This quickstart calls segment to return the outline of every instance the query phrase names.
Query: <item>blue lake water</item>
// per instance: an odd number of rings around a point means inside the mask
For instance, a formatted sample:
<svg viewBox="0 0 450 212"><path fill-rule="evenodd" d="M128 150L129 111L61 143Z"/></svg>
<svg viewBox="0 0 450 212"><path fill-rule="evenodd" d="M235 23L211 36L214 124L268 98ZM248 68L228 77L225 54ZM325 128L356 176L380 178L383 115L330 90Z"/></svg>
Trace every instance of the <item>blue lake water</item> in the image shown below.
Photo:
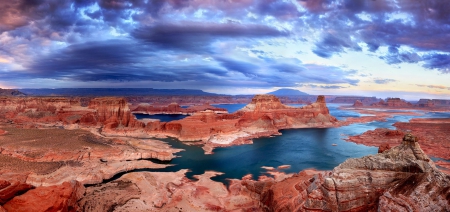
<svg viewBox="0 0 450 212"><path fill-rule="evenodd" d="M373 130L380 127L395 129L392 124L399 121L407 121L412 118L437 117L450 117L450 113L428 113L420 112L422 116L399 115L389 118L384 122L380 122L376 121L362 124L352 124L348 126L336 128L312 128L281 130L282 136L268 137L255 139L253 144L214 149L213 155L205 155L200 146L188 145L173 138L161 139L176 148L187 150L176 154L179 156L168 163L176 165L159 171L177 171L181 169L187 169L192 170L186 174L190 179L194 175L202 174L206 171L211 170L225 173L211 179L226 183L226 178L241 178L247 174L252 174L255 178L266 173L261 167L266 166L276 167L282 165L291 165L291 167L284 172L294 173L309 168L313 168L321 170L331 170L335 167L349 158L355 158L377 153L378 148L365 146L342 140L350 135L356 135L361 134L368 130ZM350 117L358 117L363 115L351 110L339 110L340 104L327 104L331 114L340 120ZM214 106L225 108L232 112L242 108L246 104L224 104ZM142 171L156 171L149 169L143 169Z"/></svg>

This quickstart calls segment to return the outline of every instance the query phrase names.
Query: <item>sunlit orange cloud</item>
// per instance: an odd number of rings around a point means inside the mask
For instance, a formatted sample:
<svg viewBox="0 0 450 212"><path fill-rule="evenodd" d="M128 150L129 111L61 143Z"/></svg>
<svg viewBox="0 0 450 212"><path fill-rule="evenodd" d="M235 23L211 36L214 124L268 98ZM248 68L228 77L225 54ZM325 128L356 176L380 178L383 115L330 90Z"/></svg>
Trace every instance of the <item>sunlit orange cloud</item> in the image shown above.
<svg viewBox="0 0 450 212"><path fill-rule="evenodd" d="M0 57L0 63L10 63L10 61L4 58Z"/></svg>

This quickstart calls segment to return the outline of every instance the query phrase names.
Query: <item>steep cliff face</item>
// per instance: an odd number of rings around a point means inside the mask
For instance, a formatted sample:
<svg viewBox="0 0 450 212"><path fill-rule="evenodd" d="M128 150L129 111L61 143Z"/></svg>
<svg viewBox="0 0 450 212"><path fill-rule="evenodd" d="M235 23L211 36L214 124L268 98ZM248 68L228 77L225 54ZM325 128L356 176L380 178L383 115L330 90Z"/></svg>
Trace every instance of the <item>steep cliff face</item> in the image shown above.
<svg viewBox="0 0 450 212"><path fill-rule="evenodd" d="M80 106L80 100L76 98L48 97L0 97L0 119L7 120L12 120L17 123L23 123L28 124L36 122L56 122L60 120L58 116L59 112L69 108L74 107Z"/></svg>
<svg viewBox="0 0 450 212"><path fill-rule="evenodd" d="M360 100L356 100L353 105L353 107L361 107L365 105L360 101Z"/></svg>
<svg viewBox="0 0 450 212"><path fill-rule="evenodd" d="M324 96L319 96L315 103L300 108L292 107L282 104L278 98L273 95L256 95L250 103L240 110L232 114L217 114L211 111L207 111L195 114L184 119L170 122L164 125L165 131L182 140L200 140L219 145L228 145L240 139L250 139L255 137L266 136L277 134L279 129L310 127L323 127L332 126L337 120L329 114L329 111L326 105ZM178 128L174 128L174 124L177 124Z"/></svg>
<svg viewBox="0 0 450 212"><path fill-rule="evenodd" d="M13 97L0 97L0 117L4 120L11 120L15 123L26 125L45 124L55 124L59 122L63 124L78 124L86 126L109 125L113 127L123 126L128 127L134 120L129 109L126 101L122 98L109 97L101 98L97 98L90 100L88 107L82 107L80 98L48 97L27 97L23 98Z"/></svg>
<svg viewBox="0 0 450 212"><path fill-rule="evenodd" d="M97 121L106 124L104 125L109 125L114 128L119 126L128 127L133 118L127 102L124 98L110 97L104 97L102 98L96 98L91 100L88 106L88 108L96 111L96 117Z"/></svg>
<svg viewBox="0 0 450 212"><path fill-rule="evenodd" d="M280 211L272 209L296 209L304 211L420 211L450 211L450 177L438 171L433 163L421 149L416 137L408 134L403 139L402 144L378 154L356 159L349 159L337 167L331 172L323 172L315 175L308 180L293 180L290 186L297 190L296 194L290 194L297 201L280 201L275 195L281 187L289 187L289 178L282 182L278 183L259 193L263 207L268 211Z"/></svg>
<svg viewBox="0 0 450 212"><path fill-rule="evenodd" d="M242 107L241 111L248 112L255 112L272 110L283 109L291 109L294 107L290 107L283 104L281 102L275 95L264 94L262 95L255 95L255 96L250 103L243 108Z"/></svg>

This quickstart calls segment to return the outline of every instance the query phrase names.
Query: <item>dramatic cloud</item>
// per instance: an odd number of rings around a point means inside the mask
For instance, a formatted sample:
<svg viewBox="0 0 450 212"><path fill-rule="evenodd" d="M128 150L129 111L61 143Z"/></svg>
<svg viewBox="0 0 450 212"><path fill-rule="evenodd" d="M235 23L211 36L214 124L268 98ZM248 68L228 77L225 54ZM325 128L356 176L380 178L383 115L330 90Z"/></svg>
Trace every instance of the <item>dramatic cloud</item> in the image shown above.
<svg viewBox="0 0 450 212"><path fill-rule="evenodd" d="M423 77L443 85L450 70L450 1L436 0L397 0L250 0L228 1L176 0L45 0L38 1L12 0L0 2L0 84L15 87L26 85L36 86L43 82L53 81L73 88L82 83L91 82L93 87L99 84L126 82L143 85L149 82L159 85L170 82L175 87L190 86L216 90L225 87L229 88L270 89L274 87L302 87L306 89L342 89L350 92L372 86L376 89L387 89L386 85L405 86L402 76L408 75L409 87L400 88L406 90L421 88Z"/></svg>
<svg viewBox="0 0 450 212"><path fill-rule="evenodd" d="M425 63L423 66L426 68L432 69L436 69L445 74L450 74L450 54L440 54L434 53L432 54L428 54L423 57L423 59Z"/></svg>
<svg viewBox="0 0 450 212"><path fill-rule="evenodd" d="M164 23L149 27L139 28L132 33L133 36L144 41L162 48L178 49L200 53L204 52L209 54L209 45L214 41L221 39L257 38L262 38L282 36L287 36L288 32L275 29L267 26L254 24L246 25L231 23L222 24L206 23L185 22L176 24Z"/></svg>

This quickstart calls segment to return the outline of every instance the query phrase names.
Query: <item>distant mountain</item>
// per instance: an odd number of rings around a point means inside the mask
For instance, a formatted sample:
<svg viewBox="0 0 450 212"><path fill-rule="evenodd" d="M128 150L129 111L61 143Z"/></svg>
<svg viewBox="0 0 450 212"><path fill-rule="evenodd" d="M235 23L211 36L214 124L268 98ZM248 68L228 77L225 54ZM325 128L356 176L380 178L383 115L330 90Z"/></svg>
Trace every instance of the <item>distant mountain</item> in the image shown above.
<svg viewBox="0 0 450 212"><path fill-rule="evenodd" d="M183 89L164 89L142 88L66 88L50 89L44 88L46 89L18 89L21 91L29 95L36 96L137 96L156 95L160 96L169 95L175 96L179 95L185 96L189 95L202 96L212 96L217 94L205 92L201 90Z"/></svg>
<svg viewBox="0 0 450 212"><path fill-rule="evenodd" d="M267 94L271 94L279 96L291 96L306 95L310 95L308 94L295 89L279 89L277 90L269 93Z"/></svg>
<svg viewBox="0 0 450 212"><path fill-rule="evenodd" d="M0 88L0 96L26 96L26 94L19 91L15 89L4 89Z"/></svg>

